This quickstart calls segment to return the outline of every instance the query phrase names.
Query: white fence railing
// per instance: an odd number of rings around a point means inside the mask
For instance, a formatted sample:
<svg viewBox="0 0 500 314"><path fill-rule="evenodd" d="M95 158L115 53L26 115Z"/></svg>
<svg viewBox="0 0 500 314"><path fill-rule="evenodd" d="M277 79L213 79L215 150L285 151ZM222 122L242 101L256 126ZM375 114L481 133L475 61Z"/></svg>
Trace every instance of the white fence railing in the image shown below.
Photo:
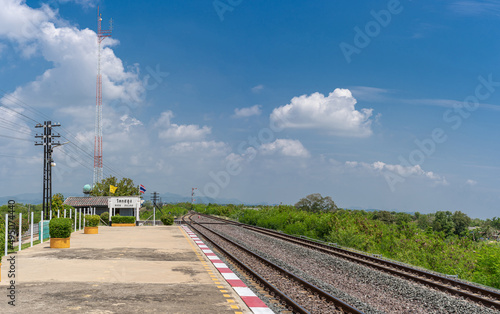
<svg viewBox="0 0 500 314"><path fill-rule="evenodd" d="M34 238L38 238L42 239L42 243L46 239L44 236L44 224L42 218L41 223L34 224L34 212L31 212L31 216L29 220L29 230L23 234L22 231L22 213L19 213L19 229L16 234L16 230L10 230L9 225L9 214L5 215L5 244L4 253L8 256L9 242L13 244L14 250L16 246L20 252L23 244L29 242L31 248L33 245ZM73 227L74 231L81 231L85 224L85 215L91 214L95 214L95 208L78 208L80 209L69 210L69 218L74 220ZM66 218L68 217L66 209L63 212L63 217ZM59 218L61 214L58 209L57 216ZM43 219L44 211L41 211L41 216ZM50 211L50 217L52 217L52 211ZM71 212L75 211L74 217ZM50 238L49 234L48 238Z"/></svg>

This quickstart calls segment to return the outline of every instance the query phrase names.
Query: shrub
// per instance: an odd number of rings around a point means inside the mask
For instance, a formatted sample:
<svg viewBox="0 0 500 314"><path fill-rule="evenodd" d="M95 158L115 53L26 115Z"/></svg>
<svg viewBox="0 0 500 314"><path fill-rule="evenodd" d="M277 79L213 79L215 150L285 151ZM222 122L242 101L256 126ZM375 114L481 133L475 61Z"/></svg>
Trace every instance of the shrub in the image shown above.
<svg viewBox="0 0 500 314"><path fill-rule="evenodd" d="M108 222L109 220L109 212L103 212L100 216L100 217L103 221Z"/></svg>
<svg viewBox="0 0 500 314"><path fill-rule="evenodd" d="M116 215L112 217L111 216L111 220L113 224L123 223L132 224L130 223L135 223L135 217L133 216L124 216Z"/></svg>
<svg viewBox="0 0 500 314"><path fill-rule="evenodd" d="M28 221L24 215L23 216L22 221L22 225L21 230L22 228L22 233L24 233L28 231L29 230L29 226ZM14 226L13 227L17 235L19 228L19 217L16 217L13 222Z"/></svg>
<svg viewBox="0 0 500 314"><path fill-rule="evenodd" d="M66 238L70 237L71 233L72 224L72 220L68 218L54 218L50 220L49 225L49 233L51 238Z"/></svg>
<svg viewBox="0 0 500 314"><path fill-rule="evenodd" d="M85 215L85 223L87 227L97 227L99 224L100 220L100 216L98 215Z"/></svg>
<svg viewBox="0 0 500 314"><path fill-rule="evenodd" d="M167 214L168 215L165 215L160 218L161 222L165 225L173 225L174 222L174 218L172 216Z"/></svg>

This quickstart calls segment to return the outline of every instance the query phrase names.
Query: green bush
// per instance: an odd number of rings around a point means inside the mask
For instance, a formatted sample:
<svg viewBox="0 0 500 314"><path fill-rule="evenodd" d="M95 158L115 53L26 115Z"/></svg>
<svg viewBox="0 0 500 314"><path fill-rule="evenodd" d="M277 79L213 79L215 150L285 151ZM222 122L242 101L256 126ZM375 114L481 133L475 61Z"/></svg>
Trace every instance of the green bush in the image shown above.
<svg viewBox="0 0 500 314"><path fill-rule="evenodd" d="M88 227L97 227L99 224L100 220L100 216L98 215L85 215L85 226Z"/></svg>
<svg viewBox="0 0 500 314"><path fill-rule="evenodd" d="M51 238L66 238L70 237L72 228L72 220L69 218L54 218L50 220L49 225L49 233Z"/></svg>
<svg viewBox="0 0 500 314"><path fill-rule="evenodd" d="M100 217L104 222L108 222L109 220L109 212L103 212L100 216Z"/></svg>
<svg viewBox="0 0 500 314"><path fill-rule="evenodd" d="M128 224L135 223L135 217L133 216L124 216L116 215L112 217L111 220L113 224L124 223Z"/></svg>
<svg viewBox="0 0 500 314"><path fill-rule="evenodd" d="M22 219L22 225L21 230L22 228L22 233L24 233L28 231L29 230L29 226L27 218L23 216ZM19 228L19 217L18 217L14 219L13 224L14 222L14 227L13 227L17 235Z"/></svg>
<svg viewBox="0 0 500 314"><path fill-rule="evenodd" d="M172 216L167 214L168 215L165 215L160 218L161 222L165 225L173 225L174 222L174 218Z"/></svg>

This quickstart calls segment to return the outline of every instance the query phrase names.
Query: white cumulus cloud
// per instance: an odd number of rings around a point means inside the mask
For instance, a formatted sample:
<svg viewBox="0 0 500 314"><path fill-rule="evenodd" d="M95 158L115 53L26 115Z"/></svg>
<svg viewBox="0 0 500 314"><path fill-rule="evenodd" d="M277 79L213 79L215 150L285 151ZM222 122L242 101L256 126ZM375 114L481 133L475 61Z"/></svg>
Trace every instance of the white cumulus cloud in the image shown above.
<svg viewBox="0 0 500 314"><path fill-rule="evenodd" d="M276 108L272 112L270 118L277 126L285 128L310 129L316 129L325 130L333 135L351 137L369 137L372 133L370 116L371 118L373 109L362 109L359 111L355 109L356 100L348 89L336 89L326 97L322 94L317 92L310 95L303 95L292 99L290 104Z"/></svg>
<svg viewBox="0 0 500 314"><path fill-rule="evenodd" d="M174 116L172 111L166 111L161 114L160 117L154 125L160 129L158 135L160 139L164 139L170 141L198 141L205 138L209 134L211 133L211 128L207 126L201 127L197 125L180 125L172 123L171 124L171 120Z"/></svg>
<svg viewBox="0 0 500 314"><path fill-rule="evenodd" d="M251 107L241 108L237 108L234 110L234 114L233 117L238 118L244 118L256 115L260 115L262 111L260 105L255 105Z"/></svg>
<svg viewBox="0 0 500 314"><path fill-rule="evenodd" d="M180 156L178 155L183 155L196 153L197 154L201 154L205 157L222 156L226 155L230 152L230 147L226 143L222 142L210 141L200 141L196 142L183 142L177 143L173 145L168 148L170 154Z"/></svg>
<svg viewBox="0 0 500 314"><path fill-rule="evenodd" d="M260 84L256 86L255 86L251 89L253 93L257 93L256 94L261 92L264 88L264 85Z"/></svg>
<svg viewBox="0 0 500 314"><path fill-rule="evenodd" d="M297 157L309 157L310 153L306 149L299 140L283 139L278 139L274 141L275 142L262 144L259 148L263 155L268 155L277 153L284 156Z"/></svg>
<svg viewBox="0 0 500 314"><path fill-rule="evenodd" d="M387 164L383 162L379 161L369 164L370 163L351 161L347 161L345 166L352 168L360 168L369 170L379 174L389 171L402 177L405 178L412 176L416 177L420 177L428 179L437 184L448 185L447 179L431 171L425 171L419 166L421 165L409 166Z"/></svg>
<svg viewBox="0 0 500 314"><path fill-rule="evenodd" d="M472 186L478 185L477 184L478 182L474 180L470 179L469 178L466 182L467 185Z"/></svg>

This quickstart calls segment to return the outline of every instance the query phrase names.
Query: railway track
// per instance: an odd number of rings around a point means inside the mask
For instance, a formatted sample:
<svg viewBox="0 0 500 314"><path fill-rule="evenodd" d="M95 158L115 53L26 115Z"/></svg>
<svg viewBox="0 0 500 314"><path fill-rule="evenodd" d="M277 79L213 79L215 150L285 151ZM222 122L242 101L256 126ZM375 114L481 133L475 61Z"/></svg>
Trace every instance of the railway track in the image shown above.
<svg viewBox="0 0 500 314"><path fill-rule="evenodd" d="M433 273L368 255L325 244L263 228L248 225L220 218L199 214L202 216L210 219L214 222L200 222L200 224L230 224L283 240L315 250L338 257L402 278L423 284L429 287L455 295L460 296L466 299L496 310L500 310L500 293L495 291Z"/></svg>
<svg viewBox="0 0 500 314"><path fill-rule="evenodd" d="M311 283L299 277L270 261L260 256L222 235L190 220L191 215L187 217L188 221L184 220L193 229L211 243L227 257L233 261L246 272L264 287L270 294L279 299L284 306L295 313L364 313L359 310L337 298Z"/></svg>

